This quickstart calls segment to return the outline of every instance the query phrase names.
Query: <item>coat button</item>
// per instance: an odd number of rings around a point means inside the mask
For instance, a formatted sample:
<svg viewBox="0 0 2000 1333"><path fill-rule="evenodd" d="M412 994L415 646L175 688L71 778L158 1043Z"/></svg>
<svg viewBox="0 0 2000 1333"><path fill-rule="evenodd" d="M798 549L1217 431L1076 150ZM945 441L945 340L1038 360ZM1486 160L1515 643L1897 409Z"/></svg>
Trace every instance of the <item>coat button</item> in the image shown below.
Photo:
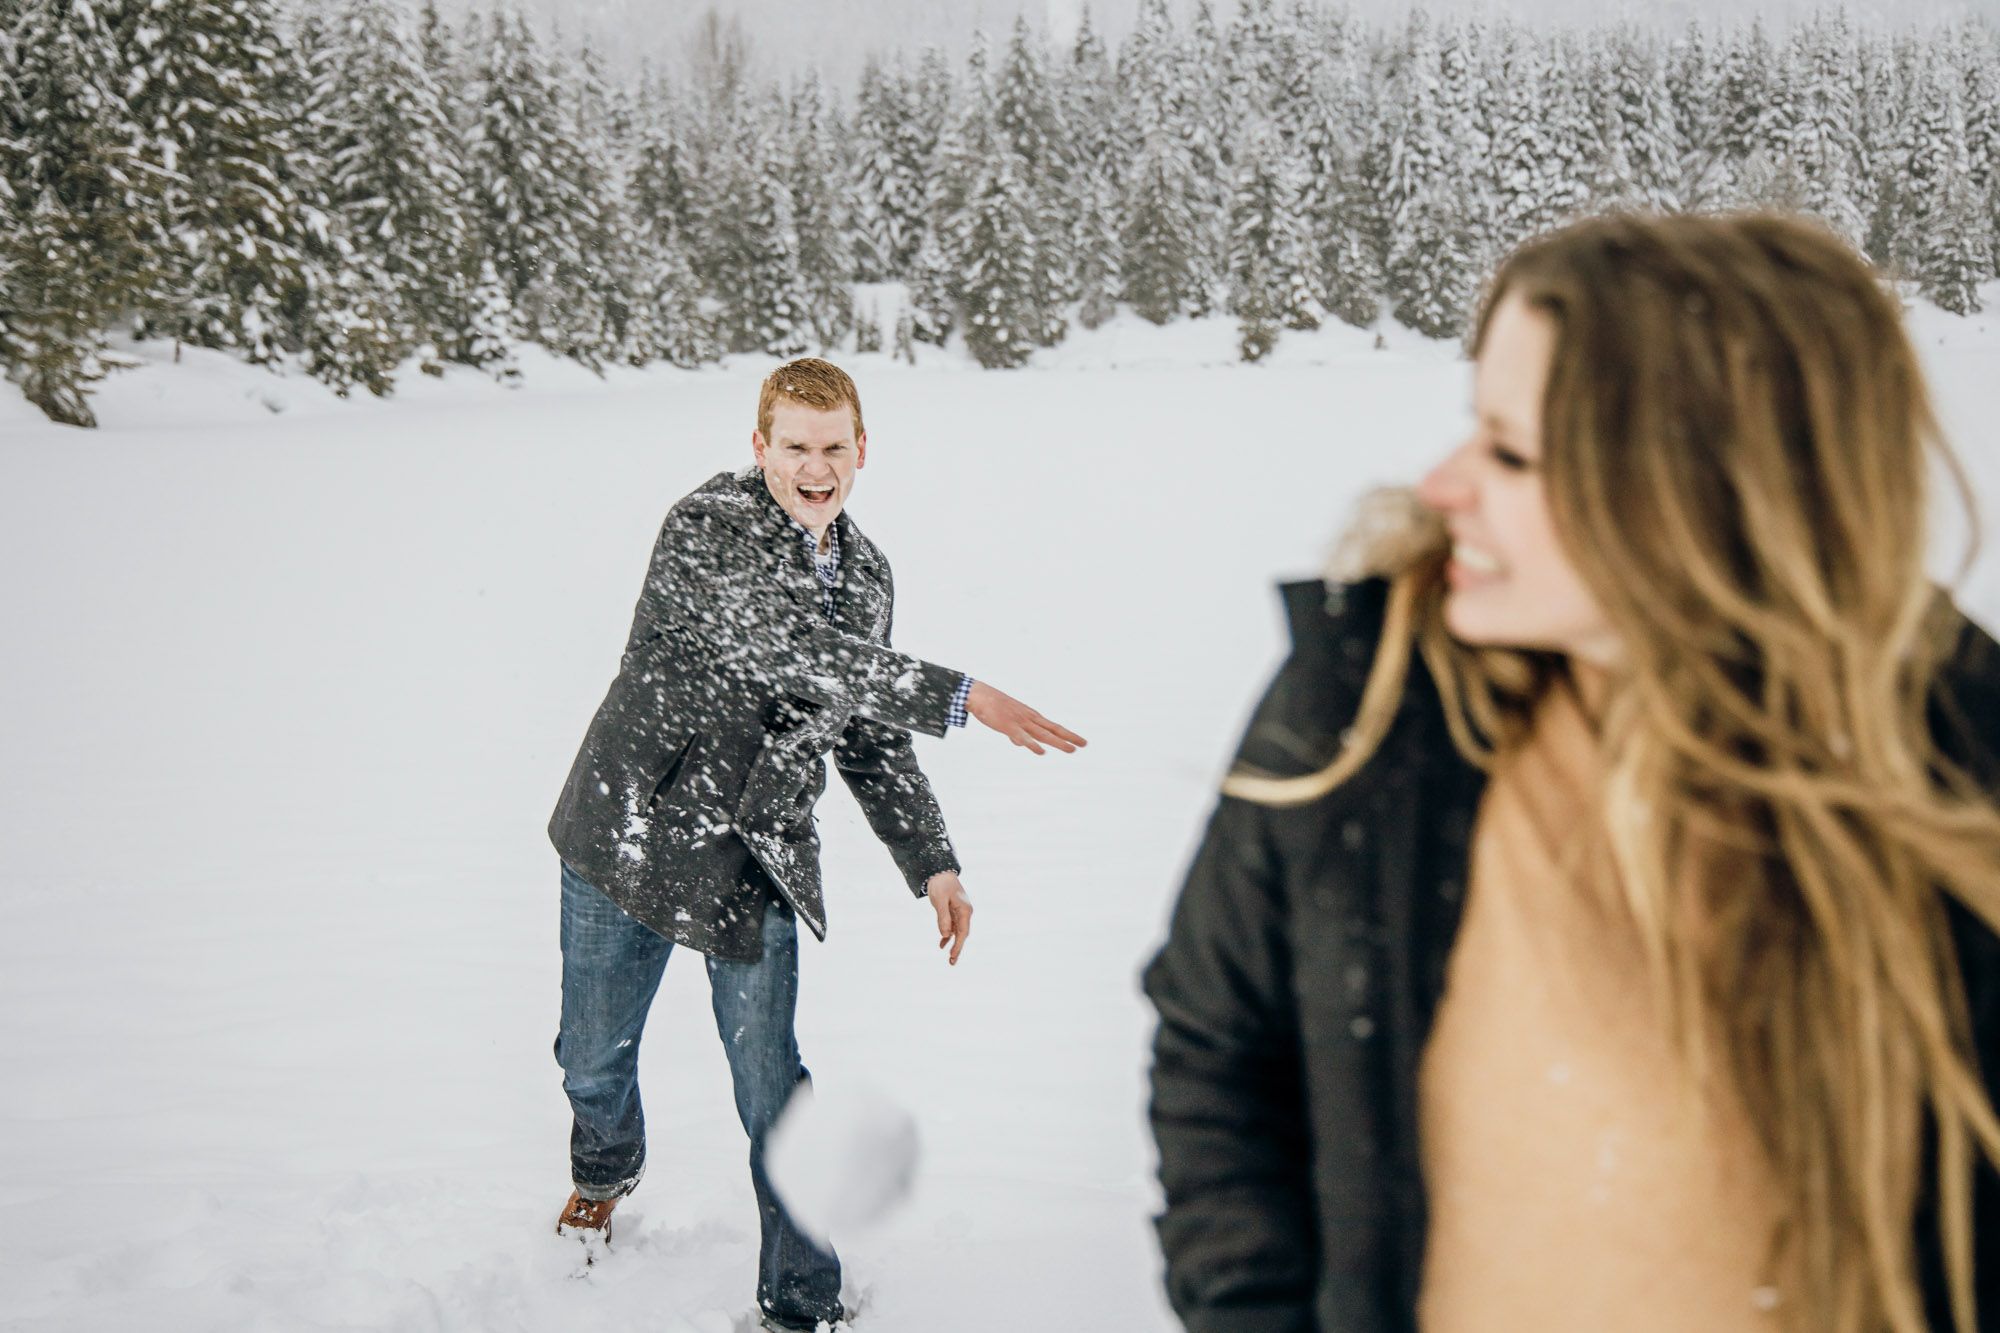
<svg viewBox="0 0 2000 1333"><path fill-rule="evenodd" d="M1366 1040L1373 1035L1374 1024L1371 1018L1365 1015L1361 1015L1354 1018L1349 1024L1350 1032L1356 1040Z"/></svg>
<svg viewBox="0 0 2000 1333"><path fill-rule="evenodd" d="M1440 898L1445 902L1454 904L1458 902L1462 894L1462 887L1458 880L1451 878L1446 878L1438 884L1437 891Z"/></svg>
<svg viewBox="0 0 2000 1333"><path fill-rule="evenodd" d="M1342 825L1341 834L1343 845L1349 850L1359 849L1365 841L1366 833L1364 825L1358 820L1348 820Z"/></svg>
<svg viewBox="0 0 2000 1333"><path fill-rule="evenodd" d="M1365 994L1368 982L1368 969L1360 964L1353 964L1346 970L1345 981L1349 997L1357 1000Z"/></svg>

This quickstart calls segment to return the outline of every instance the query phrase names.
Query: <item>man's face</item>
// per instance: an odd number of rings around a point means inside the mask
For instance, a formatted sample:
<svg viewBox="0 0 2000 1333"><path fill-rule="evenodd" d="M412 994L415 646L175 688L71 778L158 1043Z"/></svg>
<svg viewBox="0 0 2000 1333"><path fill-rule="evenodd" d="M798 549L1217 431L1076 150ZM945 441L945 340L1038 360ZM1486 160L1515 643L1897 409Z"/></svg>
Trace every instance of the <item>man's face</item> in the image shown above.
<svg viewBox="0 0 2000 1333"><path fill-rule="evenodd" d="M837 518L854 483L856 471L865 465L866 437L855 438L852 411L845 405L830 409L819 409L781 398L774 407L769 440L760 431L753 431L753 452L769 489L785 511L806 528L819 534Z"/></svg>

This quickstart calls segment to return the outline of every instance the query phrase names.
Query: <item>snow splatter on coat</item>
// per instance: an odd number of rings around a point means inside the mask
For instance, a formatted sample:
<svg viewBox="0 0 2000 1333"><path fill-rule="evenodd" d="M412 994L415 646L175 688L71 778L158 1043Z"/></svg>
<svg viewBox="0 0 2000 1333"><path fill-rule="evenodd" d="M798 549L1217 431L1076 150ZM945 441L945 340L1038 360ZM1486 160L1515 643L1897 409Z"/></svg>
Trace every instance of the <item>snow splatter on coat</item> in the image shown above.
<svg viewBox="0 0 2000 1333"><path fill-rule="evenodd" d="M809 551L755 468L718 475L673 506L661 528L618 674L588 729L548 828L561 859L645 925L677 943L724 959L759 957L761 916L772 885L821 939L826 928L813 808L824 787L827 753L915 893L935 874L960 869L931 788L915 761L910 732L945 735L948 705L962 674L891 650L893 587L888 561L843 512L836 520L843 555L829 623Z"/></svg>
<svg viewBox="0 0 2000 1333"><path fill-rule="evenodd" d="M1158 1223L1170 1300L1189 1333L1414 1333L1429 1216L1418 1145L1417 1077L1461 919L1474 823L1486 778L1454 749L1437 689L1418 655L1394 723L1379 749L1347 783L1318 802L1283 810L1222 798L1186 879L1165 946L1145 972L1145 989L1158 1012L1151 1113L1166 1204ZM1309 581L1284 587L1294 647L1247 729L1238 760L1276 775L1312 773L1331 760L1355 715L1384 621L1387 585L1379 579L1337 589ZM1941 749L1989 791L2000 795L2000 646L1968 621L1933 693L1932 726ZM1953 898L1945 901L1964 985L1972 1040L1990 1096L2000 1103L2000 939ZM2000 1333L2000 1173L1982 1161L1975 1178L1975 1276L1982 1333ZM1950 1328L1937 1226L1935 1176L1927 1167L1912 1240L1932 1328Z"/></svg>

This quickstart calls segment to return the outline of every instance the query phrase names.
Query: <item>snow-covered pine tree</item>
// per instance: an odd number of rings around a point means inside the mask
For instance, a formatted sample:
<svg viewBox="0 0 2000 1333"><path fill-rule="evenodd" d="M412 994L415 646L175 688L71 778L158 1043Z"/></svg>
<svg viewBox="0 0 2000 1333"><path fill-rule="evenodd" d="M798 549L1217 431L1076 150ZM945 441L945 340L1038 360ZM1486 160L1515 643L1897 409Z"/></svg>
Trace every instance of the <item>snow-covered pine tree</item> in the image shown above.
<svg viewBox="0 0 2000 1333"><path fill-rule="evenodd" d="M932 204L944 141L957 110L958 87L950 63L942 51L933 46L922 50L912 75L901 82L905 110L897 125L898 161L909 182L907 197L914 211L909 214L907 227L897 244L897 274L909 277L915 274L918 255L936 215Z"/></svg>
<svg viewBox="0 0 2000 1333"><path fill-rule="evenodd" d="M1865 192L1871 203L1864 247L1871 261L1886 270L1896 268L1907 208L1902 172L1904 120L1918 63L1916 43L1907 37L1895 38L1884 32L1863 37L1863 85L1858 122L1861 167L1868 181Z"/></svg>
<svg viewBox="0 0 2000 1333"><path fill-rule="evenodd" d="M1477 17L1454 18L1439 26L1437 52L1437 124L1445 137L1450 168L1458 179L1458 192L1468 206L1467 224L1476 230L1486 226L1490 205L1491 126L1489 122L1486 63L1487 30Z"/></svg>
<svg viewBox="0 0 2000 1333"><path fill-rule="evenodd" d="M1844 11L1823 12L1793 32L1790 63L1798 80L1795 117L1790 129L1788 153L1803 179L1803 207L1856 247L1865 239L1873 202L1867 198L1868 180L1861 166L1857 98L1862 82L1859 47Z"/></svg>
<svg viewBox="0 0 2000 1333"><path fill-rule="evenodd" d="M393 392L393 371L408 348L390 283L363 258L350 251L336 254L341 261L325 266L316 276L304 350L309 370L338 396L347 397L357 386L381 397Z"/></svg>
<svg viewBox="0 0 2000 1333"><path fill-rule="evenodd" d="M1596 204L1668 212L1680 206L1678 189L1682 156L1665 58L1652 35L1629 23L1601 31L1595 62L1601 72L1595 83L1600 95L1596 113L1602 141L1592 193Z"/></svg>
<svg viewBox="0 0 2000 1333"><path fill-rule="evenodd" d="M1293 156L1287 130L1273 120L1278 89L1277 18L1273 0L1240 0L1231 21L1211 37L1216 62L1206 109L1225 131L1216 140L1219 191L1214 198L1221 244L1210 248L1210 283L1219 278L1227 294L1224 308L1244 321L1268 308L1274 321L1283 299L1268 289L1272 281L1282 282L1268 254L1251 254L1242 250L1239 210L1243 187L1263 170L1288 165L1297 169L1288 179L1299 189L1298 214L1308 232L1305 162ZM1191 34L1181 56L1181 69L1190 83L1199 76L1193 67L1201 61L1201 40ZM1179 92L1180 122L1188 133L1200 133L1194 118L1195 102L1190 89ZM1263 157L1250 162L1248 142L1255 134L1266 137Z"/></svg>
<svg viewBox="0 0 2000 1333"><path fill-rule="evenodd" d="M918 247L909 267L909 313L912 339L943 347L958 324L957 296L959 280L957 258L947 234L952 219L963 209L970 195L977 160L990 143L990 127L981 113L989 93L985 83L985 49L983 33L975 33L969 64L969 88L961 93L932 91L932 102L956 101L956 114L941 128L927 179L925 216ZM924 52L925 74L943 78L949 88L950 73L938 65L935 50ZM979 137L969 142L968 133Z"/></svg>
<svg viewBox="0 0 2000 1333"><path fill-rule="evenodd" d="M1793 212L1805 210L1808 200L1808 185L1802 165L1793 155L1792 146L1800 112L1799 89L1804 75L1794 59L1794 52L1788 48L1775 52L1766 93L1771 98L1759 120L1759 140L1740 169L1734 206Z"/></svg>
<svg viewBox="0 0 2000 1333"><path fill-rule="evenodd" d="M1123 293L1121 241L1122 208L1120 184L1127 161L1119 150L1115 114L1117 93L1107 52L1095 29L1086 3L1060 86L1063 121L1070 140L1069 225L1072 270L1078 321L1085 329L1095 329L1111 318Z"/></svg>
<svg viewBox="0 0 2000 1333"><path fill-rule="evenodd" d="M1240 126L1258 120L1271 121L1277 110L1275 105L1280 85L1279 19L1272 0L1240 0L1234 20L1228 27L1222 45L1221 91L1228 123ZM1273 123L1275 134L1283 131Z"/></svg>
<svg viewBox="0 0 2000 1333"><path fill-rule="evenodd" d="M319 10L309 10L299 16L289 104L297 106L312 131L288 166L311 221L307 245L309 264L308 290L293 315L305 367L339 396L348 396L357 385L379 395L392 391L394 369L409 343L384 274L371 270L355 246L344 215L332 202L334 166L311 108L321 98L338 59L337 24Z"/></svg>
<svg viewBox="0 0 2000 1333"><path fill-rule="evenodd" d="M635 110L631 173L627 188L629 206L644 236L677 237L685 247L692 244L697 225L695 166L684 120L684 111L673 88L650 67L642 73Z"/></svg>
<svg viewBox="0 0 2000 1333"><path fill-rule="evenodd" d="M389 0L345 0L333 17L310 114L327 167L326 199L351 250L348 258L391 313L390 368L411 351L425 347L427 355L465 361L472 353L466 342L473 282L471 234L461 204L466 188L461 166L461 147L404 11Z"/></svg>
<svg viewBox="0 0 2000 1333"><path fill-rule="evenodd" d="M1151 136L1162 131L1180 112L1180 91L1175 77L1184 69L1181 48L1175 33L1169 0L1140 0L1134 27L1121 47L1117 63L1117 81L1120 97L1117 107L1117 140L1127 152L1134 152Z"/></svg>
<svg viewBox="0 0 2000 1333"><path fill-rule="evenodd" d="M710 186L704 265L709 287L722 306L719 320L728 351L759 352L788 357L805 352L812 344L811 296L802 277L790 179L792 160L782 140L786 111L777 95L743 108L744 118L725 150L713 160L717 169Z"/></svg>
<svg viewBox="0 0 2000 1333"><path fill-rule="evenodd" d="M514 353L516 322L506 289L490 259L481 259L468 304L468 322L464 332L461 360L493 376L498 383L511 385L519 382L520 372Z"/></svg>
<svg viewBox="0 0 2000 1333"><path fill-rule="evenodd" d="M857 313L854 334L854 351L857 355L881 352L883 345L883 336L880 318L879 303L871 303L867 309Z"/></svg>
<svg viewBox="0 0 2000 1333"><path fill-rule="evenodd" d="M911 264L908 303L904 317L908 324L909 339L943 347L957 326L957 314L953 295L957 282L957 275L946 252L944 241L935 226L927 222L920 247Z"/></svg>
<svg viewBox="0 0 2000 1333"><path fill-rule="evenodd" d="M1726 196L1731 170L1722 136L1717 107L1721 76L1716 43L1700 20L1691 19L1667 55L1667 86L1673 113L1676 140L1681 147L1675 190L1684 207L1697 211L1716 207Z"/></svg>
<svg viewBox="0 0 2000 1333"><path fill-rule="evenodd" d="M1109 173L1094 162L1079 165L1072 179L1072 190L1081 198L1072 239L1072 258L1078 322L1086 329L1095 329L1111 319L1122 293L1121 266L1120 204Z"/></svg>
<svg viewBox="0 0 2000 1333"><path fill-rule="evenodd" d="M900 241L922 197L897 196L903 185L896 153L898 125L904 105L901 87L872 54L863 67L849 139L854 179L854 256L857 281L880 282L897 276L896 261Z"/></svg>
<svg viewBox="0 0 2000 1333"><path fill-rule="evenodd" d="M1238 358L1251 364L1260 361L1276 348L1280 335L1280 327L1273 308L1274 280L1269 261L1262 252L1253 249L1244 253L1242 269L1233 272L1232 300L1234 313L1238 316Z"/></svg>
<svg viewBox="0 0 2000 1333"><path fill-rule="evenodd" d="M992 87L992 122L998 134L1024 162L1030 178L1038 181L1045 178L1060 182L1067 168L1067 133L1047 70L1047 62L1039 39L1024 16L1017 16L1012 35Z"/></svg>
<svg viewBox="0 0 2000 1333"><path fill-rule="evenodd" d="M1538 229L1563 223L1583 213L1591 203L1590 186L1594 158L1599 140L1587 86L1575 76L1575 71L1588 68L1586 53L1574 34L1557 33L1544 49L1540 113L1542 118L1533 190L1539 203Z"/></svg>
<svg viewBox="0 0 2000 1333"><path fill-rule="evenodd" d="M378 302L353 300L356 283L351 279L344 287L340 277L352 261L353 247L342 218L330 202L332 166L311 108L328 76L327 69L333 55L332 15L318 7L293 11L275 99L298 123L291 152L280 165L286 185L299 200L304 221L305 283L286 308L288 346L297 349L302 366L343 395L358 381L352 364L354 356L378 348L391 366L402 345L390 327L372 329L357 339L354 328L389 312Z"/></svg>
<svg viewBox="0 0 2000 1333"><path fill-rule="evenodd" d="M1381 237L1386 230L1380 209L1380 196L1369 171L1370 155L1351 149L1333 160L1333 174L1321 192L1327 203L1327 218L1317 227L1322 284L1321 302L1330 314L1355 327L1372 327L1380 317L1386 286L1386 262Z"/></svg>
<svg viewBox="0 0 2000 1333"><path fill-rule="evenodd" d="M994 82L992 117L998 140L1012 148L1034 248L1027 307L1039 313L1040 323L1030 331L1036 344L1049 347L1062 340L1068 324L1062 309L1075 291L1073 242L1076 219L1070 213L1070 154L1067 134L1040 42L1023 16L1017 16L1010 44Z"/></svg>
<svg viewBox="0 0 2000 1333"><path fill-rule="evenodd" d="M495 14L484 27L474 67L466 161L472 216L483 256L493 262L518 318L522 335L562 354L589 351L578 339L595 331L578 328L572 302L591 295L580 235L595 229L596 219L585 212L597 202L579 196L573 173L575 123L564 104L564 91L526 20Z"/></svg>
<svg viewBox="0 0 2000 1333"><path fill-rule="evenodd" d="M132 151L158 181L155 247L164 260L147 325L171 336L206 346L239 349L252 361L279 360L285 331L282 310L306 284L301 204L286 182L284 163L293 150L290 109L278 103L285 53L271 0L154 0L117 9L125 98L141 134Z"/></svg>
<svg viewBox="0 0 2000 1333"><path fill-rule="evenodd" d="M1027 222L1031 203L1017 155L1003 150L981 161L972 179L963 208L947 221L946 243L957 258L957 298L967 350L986 368L1014 367L1026 362L1048 325L1048 315L1037 299L1044 286L1037 239Z"/></svg>
<svg viewBox="0 0 2000 1333"><path fill-rule="evenodd" d="M1775 57L1760 19L1732 31L1723 38L1720 71L1715 92L1717 131L1730 155L1740 162L1763 145L1765 116L1771 97Z"/></svg>
<svg viewBox="0 0 2000 1333"><path fill-rule="evenodd" d="M452 95L456 92L459 73L456 42L450 25L440 13L435 0L423 0L417 11L416 30L418 50L424 67L440 90L440 98L449 114L452 109Z"/></svg>
<svg viewBox="0 0 2000 1333"><path fill-rule="evenodd" d="M1184 37L1176 32L1168 0L1142 0L1135 28L1121 48L1117 64L1122 103L1116 119L1118 146L1127 161L1121 192L1128 251L1123 267L1128 279L1137 269L1150 272L1148 294L1131 293L1131 299L1165 320L1177 308L1197 317L1210 312L1226 273L1225 217L1229 192L1229 169L1219 131L1229 121L1224 110L1224 43L1205 0L1197 5L1191 29ZM1156 188L1163 172L1185 182L1187 229L1181 232L1179 207L1157 214L1161 225L1170 225L1174 240L1141 228L1154 250L1136 260L1129 251L1133 226L1141 220L1140 198ZM1152 143L1157 136L1167 136L1174 149ZM1151 179L1141 184L1138 173L1142 163ZM1185 261L1187 277L1165 277L1178 272ZM1162 304L1169 292L1174 305Z"/></svg>
<svg viewBox="0 0 2000 1333"><path fill-rule="evenodd" d="M1759 17L1727 39L1717 93L1717 130L1731 178L1721 201L1733 207L1802 207L1804 184L1790 159L1791 132L1796 119L1796 75L1786 54L1773 49Z"/></svg>
<svg viewBox="0 0 2000 1333"><path fill-rule="evenodd" d="M1218 301L1226 299L1230 242L1228 218L1236 169L1229 147L1230 130L1224 85L1224 39L1216 25L1210 0L1196 0L1189 28L1180 46L1170 86L1171 123L1186 146L1195 188L1190 203L1195 221L1197 279L1188 313L1198 318L1212 313Z"/></svg>
<svg viewBox="0 0 2000 1333"><path fill-rule="evenodd" d="M1438 320L1434 327L1460 329L1481 283L1497 257L1491 243L1494 196L1491 111L1493 100L1488 92L1487 30L1478 16L1455 18L1441 26L1439 36L1438 124L1445 136L1446 171L1428 181L1429 190L1441 198L1428 206L1435 215L1418 224L1436 230L1436 240L1411 247L1411 253L1430 252L1437 270L1428 301L1439 313L1456 311L1454 316Z"/></svg>
<svg viewBox="0 0 2000 1333"><path fill-rule="evenodd" d="M1492 144L1489 170L1493 185L1493 238L1496 250L1505 253L1542 228L1549 219L1548 205L1544 198L1544 164L1550 150L1545 136L1546 90L1552 77L1543 47L1523 30L1513 29L1506 43L1494 108Z"/></svg>
<svg viewBox="0 0 2000 1333"><path fill-rule="evenodd" d="M693 263L699 217L698 188L683 119L685 113L672 88L650 72L643 77L634 113L636 136L627 200L642 270L634 316L644 327L632 340L646 344L645 358L659 357L682 367L694 367L721 355L712 321L702 306L702 294Z"/></svg>
<svg viewBox="0 0 2000 1333"><path fill-rule="evenodd" d="M1446 95L1442 46L1421 14L1407 25L1395 100L1401 110L1391 131L1384 209L1388 224L1385 291L1399 321L1432 337L1454 336L1462 329L1469 303L1487 263L1477 220L1488 210L1473 163L1462 159L1455 136L1466 131L1446 118L1468 102L1461 94Z"/></svg>
<svg viewBox="0 0 2000 1333"><path fill-rule="evenodd" d="M1397 320L1432 338L1456 337L1463 333L1484 271L1482 239L1463 224L1462 192L1453 188L1449 178L1440 176L1425 182L1404 209L1391 252L1389 287Z"/></svg>
<svg viewBox="0 0 2000 1333"><path fill-rule="evenodd" d="M1897 255L1901 268L1936 305L1955 313L1974 313L1980 309L1977 288L1992 253L1989 223L1973 185L1966 142L1962 75L1951 65L1948 39L1936 38L1924 43L1904 121L1904 224Z"/></svg>
<svg viewBox="0 0 2000 1333"><path fill-rule="evenodd" d="M1047 290L1035 220L1029 167L995 122L995 103L983 36L975 34L959 112L939 151L930 227L937 240L936 254L921 254L915 303L926 334L939 323L934 303L943 295L974 359L989 368L1019 366L1029 358L1052 318L1041 302Z"/></svg>
<svg viewBox="0 0 2000 1333"><path fill-rule="evenodd" d="M1274 124L1284 140L1293 139L1307 116L1311 114L1324 78L1327 59L1335 49L1325 22L1326 12L1318 6L1318 0L1291 0L1285 8L1275 10L1271 41L1270 75L1274 83L1267 94Z"/></svg>
<svg viewBox="0 0 2000 1333"><path fill-rule="evenodd" d="M1317 248L1322 284L1320 302L1327 312L1354 326L1369 327L1379 316L1383 293L1383 242L1386 232L1377 185L1370 179L1372 128L1378 123L1370 74L1371 52L1350 15L1332 23L1324 37L1327 53L1313 97L1301 108L1300 146L1308 177L1305 207Z"/></svg>
<svg viewBox="0 0 2000 1333"><path fill-rule="evenodd" d="M1956 62L1963 76L1969 174L1975 198L1985 218L1985 229L1995 248L1985 266L1987 276L2000 276L2000 37L1986 21L1963 20L1953 27Z"/></svg>
<svg viewBox="0 0 2000 1333"><path fill-rule="evenodd" d="M559 185L565 247L555 254L552 324L558 335L550 349L595 370L633 352L624 332L635 302L630 288L640 281L629 247L630 235L622 214L624 155L614 149L616 103L603 82L601 61L590 44L584 43L574 60L558 35L548 44L547 65L559 135L549 146L550 177Z"/></svg>
<svg viewBox="0 0 2000 1333"><path fill-rule="evenodd" d="M89 0L16 0L0 57L0 186L0 363L29 400L55 421L80 426L96 425L87 394L107 370L105 329L153 290L161 259L144 228L159 206L155 181L135 168L129 147L142 136L122 95L125 83L116 35Z"/></svg>
<svg viewBox="0 0 2000 1333"><path fill-rule="evenodd" d="M652 278L653 252L648 240L649 228L635 207L636 185L643 140L641 121L646 114L647 80L643 63L639 82L606 82L595 46L585 46L586 89L593 76L605 89L599 135L608 150L603 187L613 246L603 260L607 273L607 306L620 340L614 354L628 365L643 366L659 357Z"/></svg>
<svg viewBox="0 0 2000 1333"><path fill-rule="evenodd" d="M1194 303L1200 280L1198 227L1190 201L1196 190L1186 149L1169 128L1149 135L1137 160L1127 170L1121 236L1123 285L1126 297L1140 316L1162 325Z"/></svg>
<svg viewBox="0 0 2000 1333"><path fill-rule="evenodd" d="M718 359L723 351L715 333L713 320L703 305L698 281L684 245L676 238L642 250L648 267L637 295L645 323L646 355L687 369Z"/></svg>
<svg viewBox="0 0 2000 1333"><path fill-rule="evenodd" d="M810 71L791 97L789 139L791 153L790 180L794 225L798 241L798 269L808 304L808 319L818 346L825 351L840 346L854 326L852 283L855 269L852 215L848 202L854 191L838 147L845 130L827 103L816 71Z"/></svg>
<svg viewBox="0 0 2000 1333"><path fill-rule="evenodd" d="M1321 287L1311 232L1303 213L1301 172L1293 156L1268 121L1252 120L1235 143L1236 176L1229 217L1230 311L1243 322L1246 360L1256 360L1263 352L1251 355L1253 325L1260 331L1265 322L1302 331L1319 327L1316 294Z"/></svg>
<svg viewBox="0 0 2000 1333"><path fill-rule="evenodd" d="M1106 47L1094 27L1088 3L1081 8L1078 30L1058 84L1058 98L1068 139L1068 155L1076 169L1095 168L1116 192L1127 157L1122 148L1118 112L1119 91ZM1076 194L1078 215L1087 192L1080 190Z"/></svg>
<svg viewBox="0 0 2000 1333"><path fill-rule="evenodd" d="M1447 127L1442 123L1441 60L1436 33L1428 14L1418 9L1408 19L1393 54L1394 72L1390 78L1384 107L1394 120L1390 133L1390 155L1385 185L1385 207L1393 226L1400 224L1401 214L1432 178L1453 166Z"/></svg>
<svg viewBox="0 0 2000 1333"><path fill-rule="evenodd" d="M650 256L644 253L639 237L640 226L629 208L631 182L636 168L637 112L631 85L608 74L605 57L594 40L586 37L578 53L576 72L570 84L578 127L578 185L596 198L597 228L580 238L587 267L593 273L606 329L599 356L641 367L653 358L653 337L646 291Z"/></svg>

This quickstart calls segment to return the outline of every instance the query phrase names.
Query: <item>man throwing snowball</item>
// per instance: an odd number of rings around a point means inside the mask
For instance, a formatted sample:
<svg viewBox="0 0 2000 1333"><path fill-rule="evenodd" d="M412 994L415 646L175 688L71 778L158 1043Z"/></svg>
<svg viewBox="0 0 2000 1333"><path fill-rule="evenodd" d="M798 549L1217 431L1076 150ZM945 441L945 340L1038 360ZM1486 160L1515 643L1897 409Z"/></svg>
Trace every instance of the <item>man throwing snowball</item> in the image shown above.
<svg viewBox="0 0 2000 1333"><path fill-rule="evenodd" d="M806 357L781 367L763 382L752 440L755 466L716 476L673 506L661 527L617 677L589 727L548 829L561 861L562 1016L555 1050L574 1115L570 1154L575 1189L557 1227L594 1248L608 1242L613 1206L638 1183L646 1161L636 1053L649 1007L675 943L706 955L715 1019L727 1053L762 1223L758 1303L767 1330L809 1330L843 1321L838 1260L799 1232L774 1194L763 1165L765 1138L805 1071L795 1041L798 919L823 939L825 926L813 808L824 788L827 753L916 895L929 898L954 966L970 932L972 910L938 806L913 754L911 731L940 735L971 717L1033 751L1075 751L1085 740L988 685L890 648L894 590L887 560L843 511L867 450L858 393L848 375L826 361Z"/></svg>

